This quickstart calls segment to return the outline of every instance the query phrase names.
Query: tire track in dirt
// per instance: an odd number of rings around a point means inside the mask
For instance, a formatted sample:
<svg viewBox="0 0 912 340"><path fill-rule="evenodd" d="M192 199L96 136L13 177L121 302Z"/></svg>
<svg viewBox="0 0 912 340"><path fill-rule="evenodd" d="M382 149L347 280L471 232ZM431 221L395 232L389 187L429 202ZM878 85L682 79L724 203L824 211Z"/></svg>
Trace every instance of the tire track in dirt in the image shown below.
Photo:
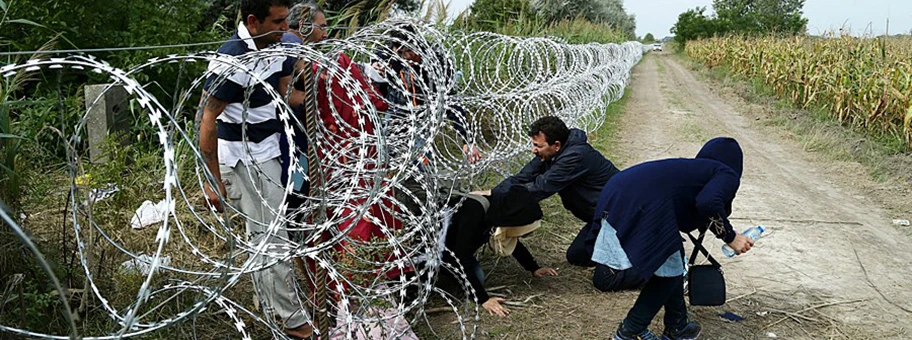
<svg viewBox="0 0 912 340"><path fill-rule="evenodd" d="M745 151L745 170L741 188L734 203L733 224L740 230L758 224L764 224L770 231L747 256L723 260L730 298L747 295L722 307L693 309L706 328L708 338L754 338L772 332L792 338L826 336L841 338L857 336L899 337L912 326L912 252L905 245L910 239L893 226L886 210L865 198L858 188L835 183L852 183L842 178L834 178L823 163L811 159L802 148L779 129L754 123L753 115L739 100L720 97L669 54L651 53L635 70L631 97L623 117L618 144L620 163L626 166L649 160L672 157L693 157L705 141L718 135L737 138ZM746 322L726 324L720 321L716 314L723 311L732 311L748 318ZM837 304L812 309L791 317L802 322L787 320L765 329L770 324L794 312L829 303ZM721 242L714 239L709 249L720 257ZM855 172L847 172L842 176L856 176Z"/></svg>

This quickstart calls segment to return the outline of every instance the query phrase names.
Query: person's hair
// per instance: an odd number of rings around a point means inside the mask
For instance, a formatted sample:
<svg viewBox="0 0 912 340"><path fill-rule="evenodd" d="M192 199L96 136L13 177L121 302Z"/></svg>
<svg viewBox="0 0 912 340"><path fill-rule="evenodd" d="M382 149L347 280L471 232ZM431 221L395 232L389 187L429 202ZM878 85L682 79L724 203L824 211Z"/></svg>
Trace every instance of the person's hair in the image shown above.
<svg viewBox="0 0 912 340"><path fill-rule="evenodd" d="M529 137L533 137L541 133L543 133L548 144L553 145L556 141L560 141L562 145L566 144L570 134L570 131L563 121L559 118L555 116L547 116L539 119L532 124L529 129L528 134Z"/></svg>
<svg viewBox="0 0 912 340"><path fill-rule="evenodd" d="M289 0L241 0L241 4L240 6L242 19L246 24L247 17L252 14L260 21L264 21L269 15L271 7L278 6L291 7L293 1Z"/></svg>
<svg viewBox="0 0 912 340"><path fill-rule="evenodd" d="M289 28L296 30L300 29L300 25L299 25L305 10L309 10L309 18L304 18L306 22L314 22L318 13L325 13L321 6L315 2L311 1L301 3L297 3L290 9L288 18Z"/></svg>
<svg viewBox="0 0 912 340"><path fill-rule="evenodd" d="M389 33L390 37L389 44L391 48L395 49L401 47L406 44L415 44L416 35L417 28L411 23L402 23L396 25Z"/></svg>

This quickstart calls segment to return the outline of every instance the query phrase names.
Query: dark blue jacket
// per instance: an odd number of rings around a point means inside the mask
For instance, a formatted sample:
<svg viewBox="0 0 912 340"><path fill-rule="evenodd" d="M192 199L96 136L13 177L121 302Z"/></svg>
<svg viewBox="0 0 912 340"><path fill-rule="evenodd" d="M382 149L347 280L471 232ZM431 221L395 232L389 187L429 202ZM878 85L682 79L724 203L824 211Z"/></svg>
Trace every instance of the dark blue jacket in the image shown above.
<svg viewBox="0 0 912 340"><path fill-rule="evenodd" d="M593 218L597 200L602 189L611 177L618 173L618 169L588 143L585 132L578 129L572 129L566 144L556 155L546 162L541 161L538 157L533 158L518 174L508 178L495 187L491 192L505 192L511 185L518 184L525 185L530 194L537 201L543 200L556 193L560 195L563 205L575 216L584 222L590 222Z"/></svg>
<svg viewBox="0 0 912 340"><path fill-rule="evenodd" d="M727 218L731 213L731 204L739 187L743 161L742 150L735 139L728 138L716 138L706 144L695 159L669 159L643 163L624 170L613 177L602 190L596 209L598 214L592 221L593 228L587 240L591 239L593 244L601 225L600 220L604 217L617 231L618 239L634 268L648 278L675 252L680 251L683 247L680 233L707 228L728 244L736 236ZM719 223L709 223L712 218Z"/></svg>

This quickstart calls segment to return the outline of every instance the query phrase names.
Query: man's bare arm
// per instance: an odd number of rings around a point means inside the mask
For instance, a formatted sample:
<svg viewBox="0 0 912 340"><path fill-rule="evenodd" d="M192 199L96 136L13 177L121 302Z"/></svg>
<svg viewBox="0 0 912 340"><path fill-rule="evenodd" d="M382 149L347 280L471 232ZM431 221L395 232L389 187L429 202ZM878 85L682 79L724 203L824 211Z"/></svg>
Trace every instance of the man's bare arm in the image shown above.
<svg viewBox="0 0 912 340"><path fill-rule="evenodd" d="M226 196L226 191L223 184L219 167L218 150L218 141L216 123L216 118L223 112L227 105L226 101L217 98L204 91L202 96L203 112L200 124L200 135L199 148L207 168L214 177L222 197ZM218 211L222 211L219 195L212 189L210 184L207 180L204 189L204 193L209 204L215 207Z"/></svg>
<svg viewBox="0 0 912 340"><path fill-rule="evenodd" d="M288 96L286 100L289 106L293 109L300 107L304 102L304 92L300 91L296 89L291 86L292 76L288 76L280 78L280 82L278 92L282 97ZM289 96L287 91L290 87L293 90Z"/></svg>

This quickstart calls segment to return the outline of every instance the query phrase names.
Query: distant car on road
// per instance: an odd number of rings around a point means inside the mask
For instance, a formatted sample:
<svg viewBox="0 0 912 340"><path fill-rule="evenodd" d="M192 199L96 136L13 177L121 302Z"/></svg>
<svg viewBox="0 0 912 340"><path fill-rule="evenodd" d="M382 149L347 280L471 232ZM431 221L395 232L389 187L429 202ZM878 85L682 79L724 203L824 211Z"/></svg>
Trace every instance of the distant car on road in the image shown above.
<svg viewBox="0 0 912 340"><path fill-rule="evenodd" d="M652 49L654 51L663 51L663 45L661 44L653 44Z"/></svg>

